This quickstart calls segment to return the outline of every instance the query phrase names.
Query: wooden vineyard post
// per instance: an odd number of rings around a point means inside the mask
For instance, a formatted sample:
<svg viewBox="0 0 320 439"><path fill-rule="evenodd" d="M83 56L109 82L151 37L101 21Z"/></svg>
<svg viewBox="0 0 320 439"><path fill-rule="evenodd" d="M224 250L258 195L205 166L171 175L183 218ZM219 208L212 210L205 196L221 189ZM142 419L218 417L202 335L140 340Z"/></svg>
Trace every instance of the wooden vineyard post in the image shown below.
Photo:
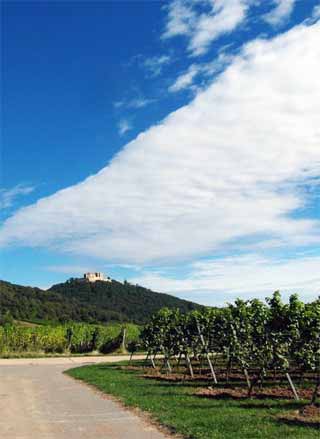
<svg viewBox="0 0 320 439"><path fill-rule="evenodd" d="M194 374L192 366L190 359L190 358L187 352L186 351L185 356L186 361L190 374L191 377L194 378Z"/></svg>
<svg viewBox="0 0 320 439"><path fill-rule="evenodd" d="M166 350L163 345L161 345L161 349L163 354L163 365L165 366L169 373L172 373L172 370L169 359L170 358L167 354Z"/></svg>
<svg viewBox="0 0 320 439"><path fill-rule="evenodd" d="M126 328L123 328L122 339L121 349L123 353L126 352L126 347L125 343L126 339Z"/></svg>
<svg viewBox="0 0 320 439"><path fill-rule="evenodd" d="M148 352L146 357L144 361L144 362L146 365L150 356L150 359L152 366L154 369L156 368L154 360L155 356L153 358L152 355L150 352Z"/></svg>
<svg viewBox="0 0 320 439"><path fill-rule="evenodd" d="M172 370L169 359L170 358L166 357L165 362L169 373L172 373Z"/></svg>
<svg viewBox="0 0 320 439"><path fill-rule="evenodd" d="M246 368L244 368L244 373L248 387L249 391L251 387L251 384L248 372Z"/></svg>
<svg viewBox="0 0 320 439"><path fill-rule="evenodd" d="M290 385L292 391L294 395L294 399L298 401L300 400L299 396L296 390L293 382L289 374L290 373L286 373L286 376Z"/></svg>
<svg viewBox="0 0 320 439"><path fill-rule="evenodd" d="M205 351L206 358L208 362L210 368L211 374L213 378L215 384L217 384L217 380L216 376L211 360L205 343L204 338L202 334L198 322L197 324L197 328L202 346L204 347Z"/></svg>
<svg viewBox="0 0 320 439"><path fill-rule="evenodd" d="M209 365L213 379L215 384L217 384L217 380L216 376L211 360L209 356L209 353L206 353L206 357L209 364Z"/></svg>
<svg viewBox="0 0 320 439"><path fill-rule="evenodd" d="M163 367L167 367L166 368L168 372L168 373L172 373L172 370L171 365L169 359L169 357L164 351L163 349Z"/></svg>

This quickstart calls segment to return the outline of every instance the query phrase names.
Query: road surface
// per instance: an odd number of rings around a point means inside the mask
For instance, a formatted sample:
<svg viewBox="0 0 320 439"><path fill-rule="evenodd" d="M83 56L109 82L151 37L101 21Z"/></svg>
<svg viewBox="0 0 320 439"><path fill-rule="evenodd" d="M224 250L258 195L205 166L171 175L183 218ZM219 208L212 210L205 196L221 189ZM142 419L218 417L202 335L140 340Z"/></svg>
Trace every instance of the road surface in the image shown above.
<svg viewBox="0 0 320 439"><path fill-rule="evenodd" d="M7 439L168 439L168 437L140 417L82 383L76 381L62 373L65 370L83 364L103 362L112 362L127 359L122 357L90 357L26 359L0 359L0 439Z"/></svg>

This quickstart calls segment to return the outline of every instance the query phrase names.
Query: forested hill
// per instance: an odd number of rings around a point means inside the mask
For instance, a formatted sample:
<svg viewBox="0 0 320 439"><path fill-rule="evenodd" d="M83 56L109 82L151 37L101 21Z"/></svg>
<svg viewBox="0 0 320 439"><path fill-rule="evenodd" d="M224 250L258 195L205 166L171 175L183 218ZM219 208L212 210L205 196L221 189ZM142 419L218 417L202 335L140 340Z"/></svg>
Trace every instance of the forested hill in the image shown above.
<svg viewBox="0 0 320 439"><path fill-rule="evenodd" d="M55 285L45 291L38 288L28 287L13 284L0 280L0 316L9 311L14 319L36 321L34 320L67 321L101 322L116 321L129 321L137 323L145 323L151 315L163 307L178 308L182 311L187 311L204 308L201 306L166 294L156 293L143 287L115 281L90 283L77 280L70 280L64 283Z"/></svg>
<svg viewBox="0 0 320 439"><path fill-rule="evenodd" d="M103 309L118 313L122 318L136 322L144 322L148 321L149 317L163 307L174 308L178 308L184 312L196 309L202 309L203 307L195 303L180 299L170 295L156 292L138 285L133 285L127 282L122 283L114 280L107 282L98 281L94 283L83 282L76 280L70 280L65 283L55 285L48 290L62 295L66 298L75 299L84 305L89 304L97 306L99 309Z"/></svg>

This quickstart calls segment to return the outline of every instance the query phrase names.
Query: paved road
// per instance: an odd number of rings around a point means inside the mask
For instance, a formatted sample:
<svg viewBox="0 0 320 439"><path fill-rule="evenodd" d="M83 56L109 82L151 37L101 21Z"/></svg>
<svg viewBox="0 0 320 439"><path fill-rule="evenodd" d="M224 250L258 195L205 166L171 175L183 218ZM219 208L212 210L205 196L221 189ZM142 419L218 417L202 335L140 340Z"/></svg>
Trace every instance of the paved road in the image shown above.
<svg viewBox="0 0 320 439"><path fill-rule="evenodd" d="M116 357L64 358L39 359L35 360L0 360L0 439L7 439L168 439L165 435L136 415L83 384L61 373L65 370L75 365L102 362L110 362L127 359L123 357Z"/></svg>

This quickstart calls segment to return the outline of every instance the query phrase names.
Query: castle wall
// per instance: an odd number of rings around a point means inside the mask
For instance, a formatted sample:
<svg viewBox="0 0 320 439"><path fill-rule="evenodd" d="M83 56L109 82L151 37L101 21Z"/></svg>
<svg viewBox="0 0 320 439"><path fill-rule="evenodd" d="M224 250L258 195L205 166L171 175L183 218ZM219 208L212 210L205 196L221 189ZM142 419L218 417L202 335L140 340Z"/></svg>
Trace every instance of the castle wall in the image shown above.
<svg viewBox="0 0 320 439"><path fill-rule="evenodd" d="M105 278L103 273L99 272L89 272L84 274L84 279L90 282L103 281L108 282L112 281L108 278Z"/></svg>

